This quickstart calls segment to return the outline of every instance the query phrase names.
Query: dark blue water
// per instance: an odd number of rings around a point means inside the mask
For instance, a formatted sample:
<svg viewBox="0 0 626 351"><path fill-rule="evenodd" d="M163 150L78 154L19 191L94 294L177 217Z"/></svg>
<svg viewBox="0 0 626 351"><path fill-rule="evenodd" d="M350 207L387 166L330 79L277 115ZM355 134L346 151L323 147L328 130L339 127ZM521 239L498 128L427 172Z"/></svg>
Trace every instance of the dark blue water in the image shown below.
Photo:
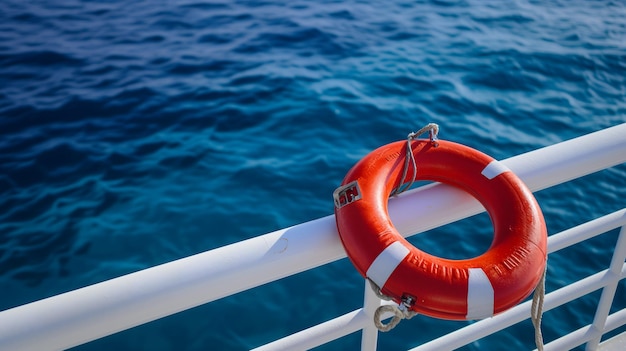
<svg viewBox="0 0 626 351"><path fill-rule="evenodd" d="M626 122L626 5L620 1L287 1L37 1L5 0L0 3L0 273L2 310L333 213L332 193L352 164L376 147L400 139L430 121L440 124L441 138L463 143L501 159L611 126ZM82 350L239 350L253 347L361 307L363 282L347 259L78 347ZM626 206L626 169L623 165L536 193L551 234ZM616 231L550 258L548 291L607 267ZM418 316L379 338L382 350L407 349L464 324ZM597 293L544 315L544 334L547 340L591 322ZM459 255L473 255L492 235L488 217L481 215L444 228L446 242L458 242ZM473 344L466 349L526 349L534 347L530 322ZM320 348L326 350L356 349L360 343L358 333ZM420 245L437 246L441 234L416 237ZM621 285L613 308L626 307L626 289Z"/></svg>

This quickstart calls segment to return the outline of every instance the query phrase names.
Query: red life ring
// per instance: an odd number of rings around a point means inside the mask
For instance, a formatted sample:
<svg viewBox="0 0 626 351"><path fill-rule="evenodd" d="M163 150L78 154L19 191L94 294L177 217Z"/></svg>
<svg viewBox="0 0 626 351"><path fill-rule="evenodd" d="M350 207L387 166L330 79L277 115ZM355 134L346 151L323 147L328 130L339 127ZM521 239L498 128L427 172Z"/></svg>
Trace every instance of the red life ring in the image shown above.
<svg viewBox="0 0 626 351"><path fill-rule="evenodd" d="M417 166L415 179L441 182L460 188L475 197L488 211L494 227L494 236L490 249L476 258L456 260L440 258L426 253L413 246L400 235L389 218L387 204L390 193L401 185L407 141L399 141L380 147L359 161L348 173L334 194L336 222L340 237L348 256L361 275L372 281L397 303L411 299L410 310L441 319L466 320L489 317L516 305L529 295L542 277L547 259L547 231L542 213L533 195L523 182L505 166L489 156L469 147L440 139L436 144L428 140L418 139L410 143ZM409 168L406 175L409 179L413 177L413 170Z"/></svg>

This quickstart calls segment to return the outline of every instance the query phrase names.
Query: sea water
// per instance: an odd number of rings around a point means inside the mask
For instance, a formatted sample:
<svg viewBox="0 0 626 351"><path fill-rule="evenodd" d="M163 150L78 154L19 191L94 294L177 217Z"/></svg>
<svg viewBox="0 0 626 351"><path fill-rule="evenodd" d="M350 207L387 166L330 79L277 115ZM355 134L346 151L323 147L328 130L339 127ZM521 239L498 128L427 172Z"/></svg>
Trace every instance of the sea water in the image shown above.
<svg viewBox="0 0 626 351"><path fill-rule="evenodd" d="M333 213L332 193L352 165L374 148L402 138L431 121L440 124L440 138L462 143L501 159L626 122L626 7L623 1L300 1L40 1L5 0L0 3L0 311ZM313 270L80 346L75 350L240 350L252 348L361 307L364 282L346 258ZM626 206L626 169L623 165L536 193L551 234ZM417 247L458 258L475 256L488 247L492 231L488 216L483 214L411 239ZM547 285L548 291L607 267L616 235L616 230L550 258ZM407 349L465 324L418 316L379 338L380 350ZM544 315L544 334L547 341L591 322L598 293ZM466 350L534 348L532 326L527 322L470 345ZM359 332L319 348L326 350L358 349ZM614 309L626 307L624 283L618 289Z"/></svg>

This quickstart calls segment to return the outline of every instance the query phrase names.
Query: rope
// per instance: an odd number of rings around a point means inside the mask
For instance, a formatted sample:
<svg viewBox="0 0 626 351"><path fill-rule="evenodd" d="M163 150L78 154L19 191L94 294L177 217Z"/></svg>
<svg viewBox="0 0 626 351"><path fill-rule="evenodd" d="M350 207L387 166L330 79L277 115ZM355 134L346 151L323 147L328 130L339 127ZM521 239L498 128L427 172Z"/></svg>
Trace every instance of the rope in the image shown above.
<svg viewBox="0 0 626 351"><path fill-rule="evenodd" d="M404 317L401 311L396 306L390 305L384 305L376 309L374 316L374 321L376 328L382 332L387 332L395 328ZM390 322L385 325L382 320L384 312L390 312L394 314Z"/></svg>
<svg viewBox="0 0 626 351"><path fill-rule="evenodd" d="M403 300L403 302L397 306L393 305L384 305L377 308L374 314L374 323L378 330L382 332L388 332L397 326L402 319L410 319L418 313L410 310L411 300ZM392 300L389 296L382 294L380 289L372 280L368 279L370 285L376 296L383 300L391 301ZM393 314L392 318L387 324L383 323L383 315L388 312Z"/></svg>
<svg viewBox="0 0 626 351"><path fill-rule="evenodd" d="M403 303L398 306L392 305L384 305L377 308L374 314L374 321L376 328L382 332L387 332L391 330L397 326L402 319L410 319L416 315L417 313L408 309ZM389 323L383 323L383 314L387 312L393 313L394 315Z"/></svg>
<svg viewBox="0 0 626 351"><path fill-rule="evenodd" d="M541 322L542 318L543 308L545 293L545 282L547 265L535 290L531 307L531 320L533 324L535 331L535 342L538 351L543 351L544 344L543 339L541 328Z"/></svg>
<svg viewBox="0 0 626 351"><path fill-rule="evenodd" d="M439 129L438 125L434 123L429 123L418 131L409 133L407 137L405 162L399 187L395 189L391 192L390 196L396 196L410 188L416 180L417 174L417 165L411 147L411 142L426 132L429 132L430 141L433 146L437 147L437 137ZM403 302L396 306L392 305L384 305L377 308L374 315L374 322L378 330L385 332L392 330L403 319L410 319L418 313L410 310L411 305L415 302L412 297L403 298ZM391 297L384 295L381 290L372 280L368 279L370 285L376 296L382 300L391 301ZM388 312L394 314L391 320L388 324L383 323L383 314ZM413 169L411 182L405 183L409 166Z"/></svg>
<svg viewBox="0 0 626 351"><path fill-rule="evenodd" d="M417 176L417 166L411 147L411 141L415 140L421 135L428 131L429 133L431 143L436 147L438 142L436 142L439 129L438 125L434 123L430 123L416 132L412 132L408 134L406 148L405 163L403 169L403 173L398 187L391 192L390 196L396 196L410 188L413 184ZM410 161L413 170L412 174L413 174L411 181L405 184L405 182L409 167L409 163Z"/></svg>

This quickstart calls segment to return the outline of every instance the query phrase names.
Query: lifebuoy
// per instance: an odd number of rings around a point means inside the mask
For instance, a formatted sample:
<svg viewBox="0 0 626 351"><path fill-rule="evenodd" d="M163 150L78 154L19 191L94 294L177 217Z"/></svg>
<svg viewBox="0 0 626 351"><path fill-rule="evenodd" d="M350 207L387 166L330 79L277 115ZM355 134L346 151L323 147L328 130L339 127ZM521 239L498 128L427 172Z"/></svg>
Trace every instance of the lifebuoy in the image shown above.
<svg viewBox="0 0 626 351"><path fill-rule="evenodd" d="M418 139L411 142L399 141L380 147L359 161L346 175L341 186L334 192L336 223L341 240L349 258L361 275L375 283L383 293L398 303L410 301L410 310L441 319L466 320L485 318L503 311L519 303L531 293L544 274L547 257L547 232L543 215L532 193L518 177L500 162L476 150L460 144L442 140L434 143L430 140ZM463 189L481 202L489 214L494 227L494 236L490 249L475 258L456 260L440 258L417 249L399 234L389 218L387 205L388 199L393 190L399 187L405 171L407 177L444 183ZM409 144L417 166L417 172L405 168L405 155Z"/></svg>

